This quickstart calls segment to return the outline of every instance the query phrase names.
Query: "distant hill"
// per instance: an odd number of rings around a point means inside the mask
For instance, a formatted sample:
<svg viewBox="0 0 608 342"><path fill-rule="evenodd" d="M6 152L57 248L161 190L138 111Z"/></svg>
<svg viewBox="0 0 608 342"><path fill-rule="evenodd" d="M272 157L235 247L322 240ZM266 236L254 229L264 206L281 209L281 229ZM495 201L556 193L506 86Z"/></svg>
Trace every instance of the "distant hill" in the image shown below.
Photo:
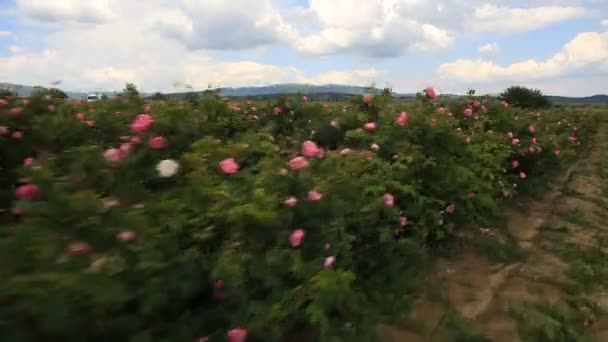
<svg viewBox="0 0 608 342"><path fill-rule="evenodd" d="M601 104L608 104L608 95L592 95L594 96L574 98L576 97L551 96L547 96L553 104L574 105L578 105Z"/></svg>
<svg viewBox="0 0 608 342"><path fill-rule="evenodd" d="M327 99L340 100L352 96L373 93L381 94L383 89L357 86L331 84L323 85L293 84L277 84L273 85L252 87L222 88L218 89L221 95L225 97L267 99L275 97L278 95L297 94L301 93L307 95L313 100L323 100ZM608 95L595 95L587 97L547 96L554 104L573 105L598 104L608 104ZM15 92L20 96L30 96L34 89L32 86L20 85L0 82L0 89L7 89ZM193 92L170 93L165 95L171 98L183 98L200 95L204 91L191 91ZM88 93L81 92L65 91L70 98L85 98ZM393 93L393 96L406 100L414 99L416 95L412 93L406 94ZM451 98L457 97L460 95L446 94L442 94L442 97ZM98 94L104 94L111 96L115 92L102 92ZM142 96L151 96L153 93L143 93Z"/></svg>
<svg viewBox="0 0 608 342"><path fill-rule="evenodd" d="M20 96L26 97L30 96L34 92L35 88L34 86L21 85L15 84L10 83L0 82L0 89L5 89L16 93ZM68 96L70 98L77 99L81 99L86 98L89 93L81 92L67 91L63 90ZM100 95L104 94L109 96L115 94L112 92L96 92ZM60 89L62 87L56 87Z"/></svg>

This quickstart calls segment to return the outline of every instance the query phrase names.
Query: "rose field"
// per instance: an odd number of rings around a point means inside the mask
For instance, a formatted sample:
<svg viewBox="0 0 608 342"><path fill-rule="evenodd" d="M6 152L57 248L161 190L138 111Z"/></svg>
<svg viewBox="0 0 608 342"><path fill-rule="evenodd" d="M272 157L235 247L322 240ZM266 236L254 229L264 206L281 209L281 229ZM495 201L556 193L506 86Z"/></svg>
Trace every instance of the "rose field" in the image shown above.
<svg viewBox="0 0 608 342"><path fill-rule="evenodd" d="M262 102L226 99L211 92L194 100L146 100L128 94L118 98L91 103L59 99L41 90L28 98L0 97L0 223L0 341L231 341L366 341L377 339L375 326L400 321L411 311L420 290L430 285L426 280L435 258L453 248L458 236L482 227L502 227L508 219L507 208L544 195L552 179L581 159L596 133L601 116L586 107L556 107L540 110L522 109L499 99L472 96L446 101L429 87L415 102L401 103L378 93L330 105L309 100L300 94Z"/></svg>

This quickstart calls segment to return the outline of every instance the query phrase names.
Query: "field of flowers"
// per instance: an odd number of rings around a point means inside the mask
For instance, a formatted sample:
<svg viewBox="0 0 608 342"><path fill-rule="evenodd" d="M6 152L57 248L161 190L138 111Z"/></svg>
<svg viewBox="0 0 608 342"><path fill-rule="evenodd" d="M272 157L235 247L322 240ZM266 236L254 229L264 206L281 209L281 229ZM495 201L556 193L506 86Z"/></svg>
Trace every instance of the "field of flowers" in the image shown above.
<svg viewBox="0 0 608 342"><path fill-rule="evenodd" d="M402 108L383 96L365 96L348 103L330 106L308 102L305 96L286 97L258 108L255 102L235 103L211 94L194 101L160 101L149 103L132 96L90 104L56 99L41 91L30 98L5 97L0 99L0 207L0 278L0 341L281 341L302 331L310 332L316 341L361 341L373 339L374 323L406 313L432 252L460 230L499 222L512 197L540 193L550 175L574 160L594 129L596 118L577 109L555 109L539 112L512 108L505 102L473 97L446 104L428 88L423 99Z"/></svg>

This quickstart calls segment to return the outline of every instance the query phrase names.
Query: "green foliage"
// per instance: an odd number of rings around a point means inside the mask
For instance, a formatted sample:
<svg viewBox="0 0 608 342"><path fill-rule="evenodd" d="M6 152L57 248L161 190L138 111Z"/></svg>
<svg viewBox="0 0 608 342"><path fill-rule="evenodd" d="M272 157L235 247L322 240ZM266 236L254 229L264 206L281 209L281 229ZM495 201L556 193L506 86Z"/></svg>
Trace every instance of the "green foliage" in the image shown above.
<svg viewBox="0 0 608 342"><path fill-rule="evenodd" d="M0 139L0 186L10 190L0 193L3 229L0 236L0 341L58 340L63 341L188 341L204 336L223 341L229 328L246 327L253 341L278 341L299 331L311 332L318 341L363 341L373 339L370 327L384 316L402 314L411 304L411 295L425 273L427 251L465 227L492 222L500 216L506 190L512 195L573 159L594 127L593 117L565 110L534 115L496 103L455 102L445 105L454 115L437 114L437 105L425 99L404 108L392 105L388 96L377 95L365 103L360 97L346 104L326 106L287 96L271 103L231 102L212 92L188 101L160 100L144 106L134 85L128 85L120 98L92 103L75 103L39 91L26 102L10 96L0 110L0 124L8 130ZM307 170L284 172L289 160L301 154L303 141L315 141L326 154L309 158ZM34 201L15 199L14 188L25 183L38 185L42 194ZM155 123L147 130L136 135L130 126L138 114L148 110ZM161 177L156 168L161 160L172 159L179 163L179 172L171 177ZM122 161L113 162L104 159L104 152L122 146L130 151ZM241 168L230 176L221 172L219 162L233 157ZM77 240L91 245L91 252L82 256L65 252ZM290 233L298 228L305 230L304 242L297 248L290 246ZM166 147L154 150L147 142L154 136L166 137ZM509 165L517 158L528 177L523 179ZM395 119L402 110L410 113L408 125L399 125ZM543 152L531 154L526 150L535 136ZM289 208L281 203L291 195L298 199L297 207ZM134 232L134 241L117 240L117 233ZM523 144L513 146L506 133L515 133ZM323 194L319 201L307 200L311 189ZM395 204L388 207L382 198L390 192ZM368 122L377 122L375 131L361 129ZM580 145L567 141L575 129ZM332 267L323 266L327 257L336 257ZM538 129L534 135L527 129L533 123ZM12 108L22 108L18 116L11 115ZM470 105L472 117L461 115ZM24 166L24 158L33 158L33 164ZM13 132L23 132L22 139L13 138ZM497 258L512 258L507 250Z"/></svg>
<svg viewBox="0 0 608 342"><path fill-rule="evenodd" d="M500 96L502 100L506 101L510 104L517 107L526 108L530 108L534 109L550 107L551 103L547 97L543 95L539 89L532 89L520 86L514 86L509 88L502 92Z"/></svg>

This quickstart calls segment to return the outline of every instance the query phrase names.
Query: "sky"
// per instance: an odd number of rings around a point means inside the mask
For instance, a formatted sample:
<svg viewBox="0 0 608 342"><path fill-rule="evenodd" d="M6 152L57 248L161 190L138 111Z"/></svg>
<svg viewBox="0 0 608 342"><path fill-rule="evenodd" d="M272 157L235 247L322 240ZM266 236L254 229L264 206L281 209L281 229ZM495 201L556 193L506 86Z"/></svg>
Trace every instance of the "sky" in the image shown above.
<svg viewBox="0 0 608 342"><path fill-rule="evenodd" d="M608 93L608 0L301 0L0 0L0 82L48 86L55 81L61 81L59 88L74 91L121 90L127 82L135 83L141 91L184 91L186 83L194 88L252 86L286 83L333 84L390 86L399 93L413 93L432 85L441 92L461 94L472 88L479 93L496 93L514 84L538 88L547 94L577 96Z"/></svg>

